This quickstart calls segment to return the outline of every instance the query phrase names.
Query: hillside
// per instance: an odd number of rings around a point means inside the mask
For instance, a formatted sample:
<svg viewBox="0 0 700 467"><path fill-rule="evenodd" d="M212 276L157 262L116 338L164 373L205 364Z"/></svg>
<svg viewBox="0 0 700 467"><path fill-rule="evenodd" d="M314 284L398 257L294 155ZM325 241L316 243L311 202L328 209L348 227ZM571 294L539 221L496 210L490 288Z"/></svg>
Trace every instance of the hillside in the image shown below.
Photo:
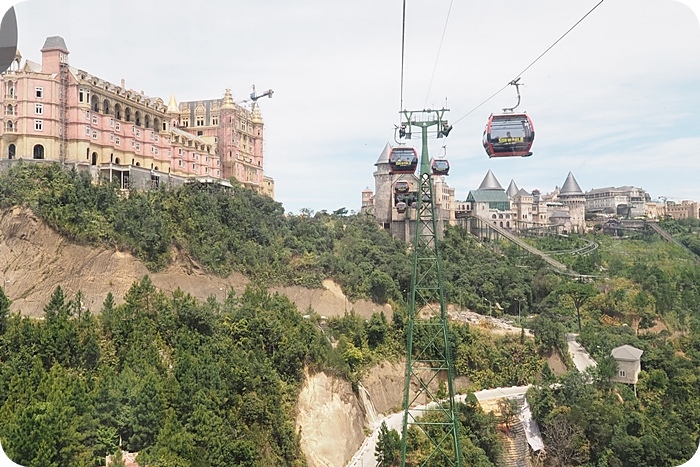
<svg viewBox="0 0 700 467"><path fill-rule="evenodd" d="M250 280L235 271L226 278L207 272L186 254L175 252L173 262L162 272L152 272L138 259L129 253L112 249L79 245L69 241L50 228L27 208L14 207L0 212L0 257L2 261L1 271L7 296L12 300L12 311L35 317L42 316L44 307L56 286L60 285L70 297L80 290L84 296L84 307L94 311L99 310L108 293L112 292L118 304L134 282L149 274L156 288L169 292L179 289L203 301L212 295L221 300L225 299L230 289L241 294ZM298 286L274 287L269 290L283 293L302 310L312 307L317 313L328 316L342 316L346 310L354 309L358 315L369 318L373 312L382 310L390 316L391 308L387 305L378 305L366 300L349 301L337 285L327 279L322 289L311 289Z"/></svg>
<svg viewBox="0 0 700 467"><path fill-rule="evenodd" d="M394 240L368 216L319 213L285 214L280 204L243 189L194 184L177 189L124 194L107 184L94 184L85 175L46 165L21 164L0 176L0 254L4 289L0 296L0 424L7 451L33 465L93 465L114 450L119 439L154 465L230 465L229 458L240 459L243 465L323 465L347 457L362 436L361 425L371 411L359 402L364 382L379 411L396 407L401 370L375 384L367 373L404 357L412 255L404 243ZM463 229L448 226L441 244L445 298L454 317L450 323L455 371L468 382L468 390L558 381L560 389L531 394L531 406L550 452L562 465L629 465L623 459L656 456L656 466L688 458L700 431L700 388L695 384L700 376L700 267L678 255L679 247L654 240L598 238L599 249L574 264L597 274L586 284L552 272L543 261L508 245L479 243ZM464 455L472 465L498 465L500 446L496 440L496 420L466 405ZM566 332L576 332L599 364L590 382L545 366L552 349L564 350ZM644 351L637 392L608 380L616 370L609 358L612 347L625 344ZM532 330L532 334L486 332L477 328L470 311L516 321ZM575 442L556 455L557 429L563 426L576 432ZM56 453L23 440L37 438L55 443ZM61 421L70 429L49 431L52 419ZM351 439L337 439L345 432L353 432ZM314 420L338 420L329 426Z"/></svg>

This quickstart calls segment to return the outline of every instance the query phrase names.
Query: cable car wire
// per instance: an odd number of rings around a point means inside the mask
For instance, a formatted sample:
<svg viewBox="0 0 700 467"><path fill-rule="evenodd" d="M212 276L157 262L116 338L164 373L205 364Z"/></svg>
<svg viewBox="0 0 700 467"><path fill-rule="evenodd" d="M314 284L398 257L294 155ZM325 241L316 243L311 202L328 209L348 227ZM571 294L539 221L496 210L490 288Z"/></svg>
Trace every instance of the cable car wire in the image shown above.
<svg viewBox="0 0 700 467"><path fill-rule="evenodd" d="M400 89L400 107L399 111L404 110L403 105L404 76L404 67L405 45L405 37L406 15L406 0L403 0L402 30L401 51L401 66Z"/></svg>
<svg viewBox="0 0 700 467"><path fill-rule="evenodd" d="M443 30L435 62L430 81L426 95L426 98L424 104L424 109L427 105L427 103L437 67L441 50L443 44L446 31L449 20L450 15L453 2L453 0L451 0L450 5L448 9L447 16Z"/></svg>
<svg viewBox="0 0 700 467"><path fill-rule="evenodd" d="M548 52L567 35L587 17L605 1L601 0L570 28L533 61L514 78L500 89L467 113L453 122L453 125L465 118L485 104L509 86L511 82L512 82L519 78Z"/></svg>

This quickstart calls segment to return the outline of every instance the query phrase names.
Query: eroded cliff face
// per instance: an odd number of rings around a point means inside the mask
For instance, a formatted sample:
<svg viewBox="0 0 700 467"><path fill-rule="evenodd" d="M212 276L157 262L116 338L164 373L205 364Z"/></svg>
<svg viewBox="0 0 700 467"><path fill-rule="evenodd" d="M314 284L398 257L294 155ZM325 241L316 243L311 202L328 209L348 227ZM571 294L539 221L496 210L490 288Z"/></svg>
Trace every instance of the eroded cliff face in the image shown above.
<svg viewBox="0 0 700 467"><path fill-rule="evenodd" d="M297 429L301 436L302 449L311 467L344 466L359 449L366 436L366 431L376 428L375 424L383 417L402 410L404 394L405 362L383 362L369 369L361 379L360 394L353 392L350 383L324 373L306 374L306 380L298 399ZM467 378L456 378L454 390L458 391L468 385ZM431 386L436 391L439 381L444 380L444 375L439 375ZM411 397L415 396L417 387L412 387Z"/></svg>
<svg viewBox="0 0 700 467"><path fill-rule="evenodd" d="M349 382L323 373L307 374L305 382L300 393L297 406L298 414L296 422L297 430L301 436L301 446L310 467L342 467L351 459L365 438L365 413L361 403Z"/></svg>

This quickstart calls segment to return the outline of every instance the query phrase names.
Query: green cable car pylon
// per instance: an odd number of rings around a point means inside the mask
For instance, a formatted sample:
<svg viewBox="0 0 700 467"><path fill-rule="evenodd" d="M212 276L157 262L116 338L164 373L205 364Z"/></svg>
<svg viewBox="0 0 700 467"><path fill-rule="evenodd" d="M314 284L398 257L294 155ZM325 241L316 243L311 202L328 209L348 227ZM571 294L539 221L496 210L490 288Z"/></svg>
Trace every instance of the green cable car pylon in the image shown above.
<svg viewBox="0 0 700 467"><path fill-rule="evenodd" d="M447 136L451 128L443 118L447 109L440 110L402 111L403 118L400 133L402 137L409 135L411 127L420 127L422 137L422 149L420 162L419 189L416 197L411 288L407 334L407 352L403 408L404 412L402 435L401 466L411 465L430 466L461 466L461 458L459 421L456 417L454 395L454 371L451 353L438 238L438 221L436 217L435 200L431 166L428 154L428 128L436 126L438 137ZM424 450L412 452L408 450L409 426L419 432L416 436L428 438L431 449L428 453ZM438 389L438 376L441 372L447 376L447 395Z"/></svg>

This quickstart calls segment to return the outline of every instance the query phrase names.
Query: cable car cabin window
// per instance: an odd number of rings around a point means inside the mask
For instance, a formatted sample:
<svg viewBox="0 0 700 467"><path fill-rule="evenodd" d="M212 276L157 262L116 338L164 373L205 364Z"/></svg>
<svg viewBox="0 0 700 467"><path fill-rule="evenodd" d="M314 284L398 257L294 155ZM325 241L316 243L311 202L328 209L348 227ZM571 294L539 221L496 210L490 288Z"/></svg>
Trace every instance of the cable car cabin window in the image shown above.
<svg viewBox="0 0 700 467"><path fill-rule="evenodd" d="M527 115L523 114L508 114L504 115L491 115L485 131L483 143L487 154L491 157L528 156L532 155L530 149L534 140L534 129L531 121Z"/></svg>
<svg viewBox="0 0 700 467"><path fill-rule="evenodd" d="M398 204L397 202L396 208L398 213L405 213L407 209L407 204L404 202L399 202Z"/></svg>
<svg viewBox="0 0 700 467"><path fill-rule="evenodd" d="M391 149L389 160L390 170L391 173L414 173L418 164L418 158L416 150L414 148L406 147L397 147Z"/></svg>

